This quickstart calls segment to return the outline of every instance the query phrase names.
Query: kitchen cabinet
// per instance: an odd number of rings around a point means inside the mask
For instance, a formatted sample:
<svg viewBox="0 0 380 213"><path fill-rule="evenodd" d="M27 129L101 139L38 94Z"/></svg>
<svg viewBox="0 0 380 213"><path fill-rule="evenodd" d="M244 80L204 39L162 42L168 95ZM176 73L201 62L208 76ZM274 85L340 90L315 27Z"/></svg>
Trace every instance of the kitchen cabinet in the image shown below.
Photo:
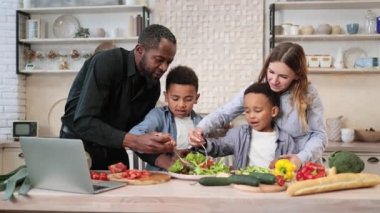
<svg viewBox="0 0 380 213"><path fill-rule="evenodd" d="M150 11L146 6L140 5L129 6L125 5L110 5L106 6L91 6L69 7L35 8L21 9L16 11L16 72L19 74L42 73L67 73L78 72L81 66L86 59L92 55L96 46L103 42L113 42L116 46L128 49L134 48L138 38L137 33L142 29L149 25L149 21ZM88 33L83 33L78 38L78 27L88 29Z"/></svg>
<svg viewBox="0 0 380 213"><path fill-rule="evenodd" d="M2 155L3 151L1 147L0 148L0 174L3 174L2 170L3 171L2 169L3 167L3 156L2 158L3 154Z"/></svg>
<svg viewBox="0 0 380 213"><path fill-rule="evenodd" d="M334 59L338 54L339 47L345 54L343 58L351 62L359 56L364 57L357 52L353 52L354 50L361 49L365 51L365 57L380 57L380 49L378 43L380 39L380 34L366 34L364 30L365 16L368 10L372 10L378 17L380 14L380 0L369 0L367 1L300 1L278 2L270 4L269 13L269 45L272 49L277 43L288 41L298 43L304 47L306 55L330 55ZM309 68L310 73L331 73L335 74L340 73L345 74L349 73L362 74L380 74L380 67L375 65L374 68L354 68L352 65L347 68L336 68L333 66L326 68ZM275 26L279 26L286 23L299 26L299 30L303 26L311 25L314 29L314 34L306 35L302 35L300 31L297 33L292 33L284 35L275 33ZM321 24L339 25L342 31L340 34L317 34L316 30ZM359 23L359 30L358 34L346 34L346 25L348 23Z"/></svg>
<svg viewBox="0 0 380 213"><path fill-rule="evenodd" d="M4 147L2 151L2 173L4 174L14 170L20 166L25 164L24 158L22 153L21 148L15 147Z"/></svg>
<svg viewBox="0 0 380 213"><path fill-rule="evenodd" d="M375 173L380 175L380 143L375 143L355 142L349 143L333 142L329 142L328 146L326 148L325 153L324 151L322 160L325 166L328 167L328 156L332 153L336 151L348 151L353 152L356 154L363 160L365 164L365 168L363 172Z"/></svg>

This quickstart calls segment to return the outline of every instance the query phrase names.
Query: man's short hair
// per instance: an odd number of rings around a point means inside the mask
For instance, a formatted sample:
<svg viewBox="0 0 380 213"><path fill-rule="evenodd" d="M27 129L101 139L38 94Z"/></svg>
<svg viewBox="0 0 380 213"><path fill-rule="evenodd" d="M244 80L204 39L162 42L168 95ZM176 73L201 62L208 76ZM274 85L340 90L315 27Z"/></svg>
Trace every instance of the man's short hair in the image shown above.
<svg viewBox="0 0 380 213"><path fill-rule="evenodd" d="M174 44L176 44L176 39L174 35L169 29L164 26L156 24L154 24L145 28L140 35L138 39L138 43L142 45L145 49L154 49L158 48L158 46L162 38L163 39L164 38L170 41Z"/></svg>
<svg viewBox="0 0 380 213"><path fill-rule="evenodd" d="M180 65L171 69L168 74L166 80L166 90L168 90L171 84L191 85L195 87L196 91L198 91L198 78L195 72L190 68L186 66L182 66Z"/></svg>

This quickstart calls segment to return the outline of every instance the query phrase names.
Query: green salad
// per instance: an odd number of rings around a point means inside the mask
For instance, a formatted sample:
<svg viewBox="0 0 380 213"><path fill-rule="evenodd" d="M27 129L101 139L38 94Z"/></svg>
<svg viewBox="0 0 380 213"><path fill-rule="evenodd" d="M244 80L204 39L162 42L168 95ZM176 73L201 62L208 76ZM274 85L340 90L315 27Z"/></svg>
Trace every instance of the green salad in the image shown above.
<svg viewBox="0 0 380 213"><path fill-rule="evenodd" d="M183 174L194 175L215 175L219 173L227 173L230 171L228 165L227 167L224 163L216 162L210 159L206 159L206 158L202 153L196 152L191 152L185 157L185 161L186 160L194 165L194 169L191 169L183 165L183 164L178 158L171 166L169 169L170 172Z"/></svg>

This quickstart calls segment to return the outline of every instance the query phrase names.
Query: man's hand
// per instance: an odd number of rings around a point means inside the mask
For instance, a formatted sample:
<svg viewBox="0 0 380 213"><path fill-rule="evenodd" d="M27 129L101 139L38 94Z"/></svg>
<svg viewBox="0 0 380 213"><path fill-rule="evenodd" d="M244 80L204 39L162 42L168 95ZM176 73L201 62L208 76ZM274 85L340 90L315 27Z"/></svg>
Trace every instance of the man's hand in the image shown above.
<svg viewBox="0 0 380 213"><path fill-rule="evenodd" d="M203 129L199 128L195 128L189 132L189 144L194 147L198 147L205 143L204 133Z"/></svg>
<svg viewBox="0 0 380 213"><path fill-rule="evenodd" d="M175 141L172 138L170 134L164 133L152 132L147 134L141 135L126 134L124 138L123 145L125 147L127 147L135 151L143 153L160 153L173 152L174 149L176 145Z"/></svg>

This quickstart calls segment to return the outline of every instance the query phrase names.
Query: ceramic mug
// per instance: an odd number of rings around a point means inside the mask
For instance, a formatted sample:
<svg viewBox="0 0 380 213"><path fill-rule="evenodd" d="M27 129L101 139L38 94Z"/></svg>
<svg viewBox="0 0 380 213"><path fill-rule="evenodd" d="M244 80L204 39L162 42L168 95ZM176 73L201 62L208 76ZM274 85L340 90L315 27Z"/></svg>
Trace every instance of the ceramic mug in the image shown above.
<svg viewBox="0 0 380 213"><path fill-rule="evenodd" d="M350 34L356 34L358 33L359 25L358 23L351 23L346 25L347 33Z"/></svg>
<svg viewBox="0 0 380 213"><path fill-rule="evenodd" d="M344 143L349 143L354 141L355 135L355 130L350 128L342 128L341 131L341 138Z"/></svg>

